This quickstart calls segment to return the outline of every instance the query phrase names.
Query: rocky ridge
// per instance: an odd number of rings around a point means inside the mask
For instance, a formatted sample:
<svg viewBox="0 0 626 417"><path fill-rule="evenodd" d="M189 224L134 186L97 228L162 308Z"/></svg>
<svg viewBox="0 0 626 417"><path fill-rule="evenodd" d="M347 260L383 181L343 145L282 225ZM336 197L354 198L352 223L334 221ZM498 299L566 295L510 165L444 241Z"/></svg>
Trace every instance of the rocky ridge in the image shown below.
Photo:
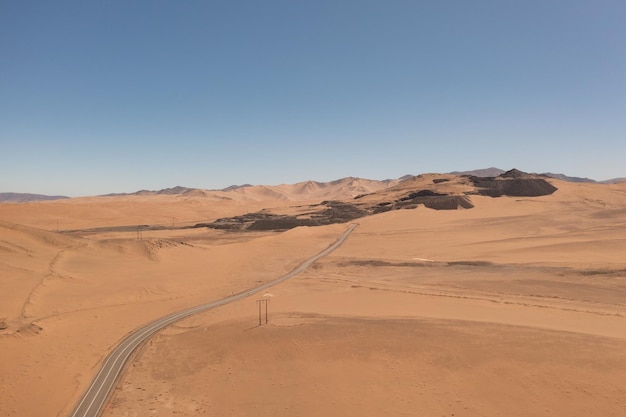
<svg viewBox="0 0 626 417"><path fill-rule="evenodd" d="M437 210L473 209L471 196L476 195L494 197L508 196L523 197L537 197L551 194L557 190L546 178L514 169L493 177L480 177L469 175L462 176L447 174L426 174L409 178L392 187L372 193L358 195L352 199L340 201L334 200L324 201L318 204L297 207L298 214L279 214L264 210L239 216L219 219L210 223L201 223L194 226L226 230L285 230L300 226L316 226L348 222L359 218L392 210L415 209L420 205Z"/></svg>

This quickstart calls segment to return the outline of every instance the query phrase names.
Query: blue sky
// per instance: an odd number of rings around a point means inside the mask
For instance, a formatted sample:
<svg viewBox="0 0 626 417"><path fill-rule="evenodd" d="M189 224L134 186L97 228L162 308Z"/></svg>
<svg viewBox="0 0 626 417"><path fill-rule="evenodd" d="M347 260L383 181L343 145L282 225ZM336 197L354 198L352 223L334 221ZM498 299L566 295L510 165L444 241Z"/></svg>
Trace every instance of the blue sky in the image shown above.
<svg viewBox="0 0 626 417"><path fill-rule="evenodd" d="M427 172L445 172L494 166L536 172L558 172L602 180L626 175L626 1L508 1L397 1L393 0L275 1L32 1L0 0L0 190L76 196L163 188L179 185L212 189L240 183L267 184L291 183L310 179L324 181L350 176L382 179Z"/></svg>

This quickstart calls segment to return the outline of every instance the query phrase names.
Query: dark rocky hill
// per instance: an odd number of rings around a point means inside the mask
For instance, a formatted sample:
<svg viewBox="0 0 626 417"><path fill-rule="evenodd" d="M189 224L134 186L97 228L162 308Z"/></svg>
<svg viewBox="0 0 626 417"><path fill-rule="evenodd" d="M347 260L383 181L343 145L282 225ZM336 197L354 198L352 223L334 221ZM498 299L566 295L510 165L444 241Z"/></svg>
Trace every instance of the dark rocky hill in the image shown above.
<svg viewBox="0 0 626 417"><path fill-rule="evenodd" d="M324 201L318 204L294 207L295 215L278 214L265 210L240 216L219 219L211 223L201 223L194 226L228 230L285 230L300 226L315 226L346 222L363 217L394 210L414 209L421 205L437 210L473 209L472 196L500 197L504 196L527 197L537 197L551 194L557 190L546 178L514 169L493 177L480 177L471 175L427 174L409 178L395 186L373 193L360 195L352 199L340 201Z"/></svg>

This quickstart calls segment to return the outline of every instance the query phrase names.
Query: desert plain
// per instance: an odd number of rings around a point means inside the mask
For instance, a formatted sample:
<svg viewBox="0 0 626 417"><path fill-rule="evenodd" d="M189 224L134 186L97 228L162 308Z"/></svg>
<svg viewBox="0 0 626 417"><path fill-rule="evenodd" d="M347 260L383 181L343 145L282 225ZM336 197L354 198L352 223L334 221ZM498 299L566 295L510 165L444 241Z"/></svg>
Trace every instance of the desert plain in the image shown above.
<svg viewBox="0 0 626 417"><path fill-rule="evenodd" d="M128 363L102 415L108 417L153 416L381 416L626 416L626 184L572 183L549 178L556 191L542 196L491 196L470 194L471 208L436 210L423 205L371 214L352 221L279 230L231 230L189 226L256 212L299 214L324 200L369 201L374 205L398 185L352 181L348 184L252 187L217 193L197 191L178 194L87 197L23 204L0 204L0 416L69 416L108 353L133 329L167 314L246 290L285 274L335 241L352 222L359 225L342 246L297 276L260 294L189 317L164 329L140 347ZM412 192L458 186L449 175L425 175L411 180ZM268 314L259 322L257 299L268 300Z"/></svg>

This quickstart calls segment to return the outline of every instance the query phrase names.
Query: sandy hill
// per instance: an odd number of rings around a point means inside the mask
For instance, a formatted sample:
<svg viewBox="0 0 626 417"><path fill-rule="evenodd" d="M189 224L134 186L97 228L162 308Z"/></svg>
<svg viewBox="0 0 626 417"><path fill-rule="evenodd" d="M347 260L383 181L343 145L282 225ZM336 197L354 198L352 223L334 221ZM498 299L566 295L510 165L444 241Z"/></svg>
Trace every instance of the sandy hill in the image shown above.
<svg viewBox="0 0 626 417"><path fill-rule="evenodd" d="M0 328L11 327L24 330L29 328L31 323L27 318L27 311L33 299L36 289L42 285L46 279L54 275L54 265L61 253L66 249L81 243L80 239L43 230L5 222L0 222L0 289L0 304L2 308L0 312Z"/></svg>
<svg viewBox="0 0 626 417"><path fill-rule="evenodd" d="M178 186L155 191L143 190L129 194L109 194L103 197L153 196L164 195L173 195L203 197L217 199L250 200L259 201L264 200L269 201L273 200L280 201L294 201L318 199L342 199L354 197L360 194L373 192L390 187L402 181L404 179L386 180L379 181L352 177L348 177L328 182L306 181L293 184L269 185L253 185L247 184L239 186L232 186L219 190L205 190Z"/></svg>
<svg viewBox="0 0 626 417"><path fill-rule="evenodd" d="M493 197L506 196L529 197L547 195L551 194L557 189L544 177L532 174L525 173L516 169L512 169L501 174L496 177L481 177L470 175L438 174L423 174L410 178L387 189L372 193L356 196L360 203L388 203L393 202L397 203L411 201L415 203L421 201L428 206L428 202L452 200L462 201L459 197L470 197L474 195L484 195ZM415 200L419 197L430 197L430 199ZM467 202L471 204L471 198L466 198ZM471 207L463 205L464 209ZM440 208L433 204L433 208Z"/></svg>
<svg viewBox="0 0 626 417"><path fill-rule="evenodd" d="M168 226L180 226L191 225L204 221L211 221L226 215L241 214L261 209L274 204L271 200L259 201L241 198L234 199L226 196L201 190L192 190L181 194L139 195L84 197L24 204L0 204L0 219L10 222L53 231L75 230L100 227L149 225Z"/></svg>
<svg viewBox="0 0 626 417"><path fill-rule="evenodd" d="M400 182L400 180L387 180L381 181L350 177L328 182L307 181L294 184L285 184L274 186L250 186L233 189L226 192L230 194L242 196L249 199L262 200L285 200L289 201L308 200L316 200L343 199L352 198L360 194L369 193L388 188Z"/></svg>

